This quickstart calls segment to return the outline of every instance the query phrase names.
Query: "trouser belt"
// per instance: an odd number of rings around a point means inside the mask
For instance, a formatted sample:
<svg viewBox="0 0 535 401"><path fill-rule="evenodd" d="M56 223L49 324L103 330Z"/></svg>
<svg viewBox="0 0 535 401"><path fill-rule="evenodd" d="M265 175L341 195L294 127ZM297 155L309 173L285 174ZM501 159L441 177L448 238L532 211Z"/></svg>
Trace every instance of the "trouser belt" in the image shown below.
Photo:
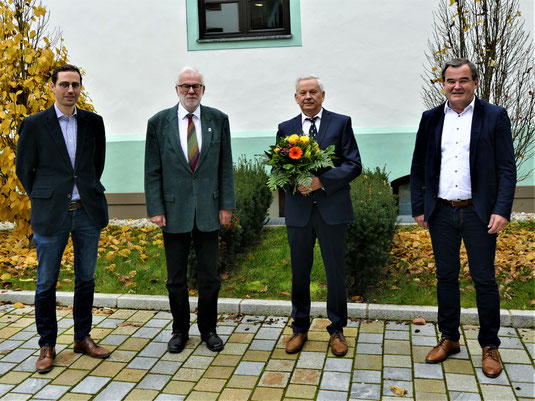
<svg viewBox="0 0 535 401"><path fill-rule="evenodd" d="M452 200L448 200L440 198L438 199L444 204L456 207L465 207L471 205L471 199L463 200L458 200L456 201Z"/></svg>
<svg viewBox="0 0 535 401"><path fill-rule="evenodd" d="M78 209L83 208L82 201L80 200L75 200L77 201L72 201L70 202L68 210L71 211L77 210Z"/></svg>

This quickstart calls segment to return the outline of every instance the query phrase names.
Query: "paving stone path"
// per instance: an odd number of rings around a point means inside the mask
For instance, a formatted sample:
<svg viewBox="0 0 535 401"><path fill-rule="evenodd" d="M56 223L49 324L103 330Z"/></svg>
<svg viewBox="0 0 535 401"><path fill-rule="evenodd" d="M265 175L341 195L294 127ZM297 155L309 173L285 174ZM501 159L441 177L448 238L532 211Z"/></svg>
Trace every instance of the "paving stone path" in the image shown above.
<svg viewBox="0 0 535 401"><path fill-rule="evenodd" d="M8 303L0 307L0 396L2 400L171 400L367 400L535 400L535 329L502 327L500 354L504 363L504 372L496 379L485 378L481 370L481 350L477 341L477 326L462 325L461 352L441 364L429 365L424 362L425 355L438 339L435 324L419 326L404 322L360 320L350 322L345 332L350 348L346 357L338 358L330 352L329 337L325 329L329 322L325 319L313 319L308 342L300 353L292 355L285 354L284 343L291 332L287 317L230 315L222 315L218 324L218 332L225 342L225 349L219 353L210 352L200 340L197 325L193 323L190 332L190 339L182 354L170 354L165 350L171 334L171 315L167 312L119 309L95 311L92 338L114 352L107 360L98 360L72 352L73 322L70 308L58 308L59 332L55 369L45 375L34 372L38 349L33 307L15 308ZM402 397L395 395L391 390L392 384L408 392Z"/></svg>

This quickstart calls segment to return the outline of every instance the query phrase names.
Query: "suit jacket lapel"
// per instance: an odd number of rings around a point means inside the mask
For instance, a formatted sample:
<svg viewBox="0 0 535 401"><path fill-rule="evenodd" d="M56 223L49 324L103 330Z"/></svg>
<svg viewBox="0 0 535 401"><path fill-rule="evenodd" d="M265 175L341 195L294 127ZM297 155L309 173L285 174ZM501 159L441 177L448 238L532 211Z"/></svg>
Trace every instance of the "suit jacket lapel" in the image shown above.
<svg viewBox="0 0 535 401"><path fill-rule="evenodd" d="M485 111L483 106L477 97L474 103L474 109L473 113L471 130L470 139L470 168L472 172L474 168L475 158L477 147L478 142L480 137L482 125L484 118Z"/></svg>
<svg viewBox="0 0 535 401"><path fill-rule="evenodd" d="M85 142L88 134L88 122L85 115L83 110L77 109L77 137L76 148L75 163L74 170L76 170L80 162L80 158L83 156L82 151Z"/></svg>
<svg viewBox="0 0 535 401"><path fill-rule="evenodd" d="M170 142L180 161L189 172L192 172L188 162L184 155L184 151L181 146L179 133L178 126L178 103L175 107L169 109L169 113L167 119L167 125L164 130L165 134Z"/></svg>
<svg viewBox="0 0 535 401"><path fill-rule="evenodd" d="M68 152L65 142L57 116L54 105L47 110L47 118L46 125L51 136L53 140L56 144L61 155L72 169L72 166Z"/></svg>
<svg viewBox="0 0 535 401"><path fill-rule="evenodd" d="M430 125L435 127L434 136L435 153L434 157L435 165L438 174L440 170L441 158L441 141L443 129L444 121L444 110L445 104L441 105L443 106L437 109L437 114L435 117L436 123Z"/></svg>
<svg viewBox="0 0 535 401"><path fill-rule="evenodd" d="M320 124L320 128L318 132L317 139L318 144L322 147L322 143L328 129L331 119L331 113L323 108L323 111L322 116Z"/></svg>
<svg viewBox="0 0 535 401"><path fill-rule="evenodd" d="M201 105L201 116L202 138L202 144L200 152L199 159L196 168L197 170L205 158L208 151L209 145L210 147L214 128L212 125L212 117L208 111Z"/></svg>

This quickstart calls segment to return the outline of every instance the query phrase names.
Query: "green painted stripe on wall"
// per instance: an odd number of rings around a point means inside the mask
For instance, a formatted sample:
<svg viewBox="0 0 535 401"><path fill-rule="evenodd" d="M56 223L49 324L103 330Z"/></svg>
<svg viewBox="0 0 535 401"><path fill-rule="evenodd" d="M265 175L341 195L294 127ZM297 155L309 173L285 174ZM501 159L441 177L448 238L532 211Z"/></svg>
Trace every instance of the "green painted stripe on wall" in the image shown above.
<svg viewBox="0 0 535 401"><path fill-rule="evenodd" d="M355 128L356 138L364 168L385 167L391 181L409 174L417 127L389 127L387 128ZM131 135L111 135L107 137L107 151L106 164L102 181L108 193L125 193L144 192L143 186L145 139L145 134L133 134ZM241 156L251 159L262 154L268 147L274 143L276 131L272 130L250 132L232 132L232 144L233 158L236 163ZM523 186L535 185L535 173L519 184Z"/></svg>

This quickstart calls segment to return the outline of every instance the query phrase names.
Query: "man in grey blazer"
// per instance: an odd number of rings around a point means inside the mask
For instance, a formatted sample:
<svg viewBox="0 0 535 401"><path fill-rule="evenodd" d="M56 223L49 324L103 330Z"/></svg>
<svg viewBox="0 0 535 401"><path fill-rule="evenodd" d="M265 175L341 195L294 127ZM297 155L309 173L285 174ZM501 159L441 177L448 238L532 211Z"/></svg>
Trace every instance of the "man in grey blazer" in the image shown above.
<svg viewBox="0 0 535 401"><path fill-rule="evenodd" d="M217 305L220 281L217 271L218 259L218 230L220 226L229 223L235 204L234 179L228 116L217 109L199 105L205 90L203 75L196 69L185 67L179 74L175 89L179 98L179 104L161 111L149 119L147 129L145 159L145 191L148 217L162 229L168 273L167 284L173 321L173 333L167 349L174 354L182 351L188 339L190 320L187 280L187 265L192 239L196 254L199 289L198 312L198 326L202 339L210 350L216 352L222 350L224 346L216 331Z"/></svg>

